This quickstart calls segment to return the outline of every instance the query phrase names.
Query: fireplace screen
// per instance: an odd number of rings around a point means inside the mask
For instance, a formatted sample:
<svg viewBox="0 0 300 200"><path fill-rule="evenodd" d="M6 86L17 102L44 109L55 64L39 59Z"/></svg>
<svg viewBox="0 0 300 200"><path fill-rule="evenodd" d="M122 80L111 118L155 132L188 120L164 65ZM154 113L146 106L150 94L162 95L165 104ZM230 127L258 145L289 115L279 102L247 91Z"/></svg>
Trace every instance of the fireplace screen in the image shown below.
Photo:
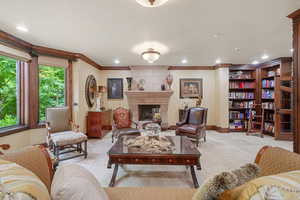
<svg viewBox="0 0 300 200"><path fill-rule="evenodd" d="M153 117L155 113L159 113L160 111L160 105L141 105L137 106L139 107L139 121L149 121L153 120Z"/></svg>

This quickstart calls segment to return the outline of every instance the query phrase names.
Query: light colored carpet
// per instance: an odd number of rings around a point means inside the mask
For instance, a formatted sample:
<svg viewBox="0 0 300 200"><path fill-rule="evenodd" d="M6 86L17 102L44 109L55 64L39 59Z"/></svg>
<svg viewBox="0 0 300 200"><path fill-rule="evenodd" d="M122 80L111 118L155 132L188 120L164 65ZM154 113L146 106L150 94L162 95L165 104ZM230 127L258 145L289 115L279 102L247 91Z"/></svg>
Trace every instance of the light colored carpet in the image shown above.
<svg viewBox="0 0 300 200"><path fill-rule="evenodd" d="M255 157L260 148L266 145L282 147L288 150L292 151L292 142L284 141L275 141L272 137L266 136L262 138L254 136L247 136L243 133L235 133L223 134L212 131L207 131L207 142L199 144L199 150L202 154L201 159L202 170L196 172L199 184L200 184L207 178L223 171L234 169L239 167L244 164L251 162L254 162ZM193 183L190 175L190 171L183 166L165 166L127 165L122 168L119 168L119 170L116 182L116 187L140 187L144 186L175 187L193 187ZM86 168L96 176L102 186L107 187L110 181L113 169L107 169L108 158L107 153L112 146L111 139L111 135L110 133L102 139L90 139L88 143L88 148L89 154L87 159L79 158L61 162L61 166L70 163L78 163ZM165 134L173 135L175 131L169 131Z"/></svg>

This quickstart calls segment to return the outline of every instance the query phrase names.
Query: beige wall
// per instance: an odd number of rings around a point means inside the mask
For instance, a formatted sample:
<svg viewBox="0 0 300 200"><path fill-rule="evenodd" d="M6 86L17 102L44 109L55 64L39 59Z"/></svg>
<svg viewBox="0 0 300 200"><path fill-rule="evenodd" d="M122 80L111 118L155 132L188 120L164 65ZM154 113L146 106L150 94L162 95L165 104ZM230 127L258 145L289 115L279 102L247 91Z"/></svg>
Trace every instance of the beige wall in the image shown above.
<svg viewBox="0 0 300 200"><path fill-rule="evenodd" d="M86 102L85 95L85 86L86 80L89 75L94 75L96 79L97 83L97 85L99 85L101 76L101 71L81 60L77 60L79 61L73 63L73 102L78 105L73 105L73 115L75 123L79 125L80 126L80 130L85 133L86 131L86 119L87 113L89 110L93 110L95 108L89 108Z"/></svg>
<svg viewBox="0 0 300 200"><path fill-rule="evenodd" d="M172 70L168 71L173 75L174 82L173 80L172 89L174 93L170 99L170 103L169 107L168 114L169 125L174 125L178 122L179 118L178 110L184 106L184 102L186 102L191 106L195 106L195 99L180 99L179 94L179 80L183 78L203 78L203 97L202 106L207 107L208 109L208 125L215 125L224 128L228 128L228 97L227 99L228 91L228 69L223 68L216 70ZM105 70L101 71L100 80L101 85L105 85L106 87L107 78L123 78L124 87L124 91L128 90L127 89L127 83L125 77L132 77L131 71L127 70ZM107 94L105 94L105 107L110 109L114 109L120 106L128 108L128 104L127 99L125 94L123 100L107 100ZM160 82L163 83L164 79ZM147 77L147 74L144 75ZM147 72L145 69L145 73ZM147 86L147 79L146 84Z"/></svg>

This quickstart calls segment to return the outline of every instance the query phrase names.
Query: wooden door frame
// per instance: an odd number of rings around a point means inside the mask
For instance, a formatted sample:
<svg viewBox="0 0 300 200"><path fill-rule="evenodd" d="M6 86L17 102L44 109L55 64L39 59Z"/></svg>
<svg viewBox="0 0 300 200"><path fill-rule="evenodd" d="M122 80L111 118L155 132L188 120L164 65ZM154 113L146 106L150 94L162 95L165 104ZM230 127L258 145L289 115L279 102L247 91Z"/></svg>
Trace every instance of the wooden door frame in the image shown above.
<svg viewBox="0 0 300 200"><path fill-rule="evenodd" d="M299 47L300 35L299 31L300 29L300 9L287 16L293 20L293 73L293 79L292 77L293 83L293 115L294 137L294 152L299 153L300 153L300 58L300 49L299 51L300 45Z"/></svg>

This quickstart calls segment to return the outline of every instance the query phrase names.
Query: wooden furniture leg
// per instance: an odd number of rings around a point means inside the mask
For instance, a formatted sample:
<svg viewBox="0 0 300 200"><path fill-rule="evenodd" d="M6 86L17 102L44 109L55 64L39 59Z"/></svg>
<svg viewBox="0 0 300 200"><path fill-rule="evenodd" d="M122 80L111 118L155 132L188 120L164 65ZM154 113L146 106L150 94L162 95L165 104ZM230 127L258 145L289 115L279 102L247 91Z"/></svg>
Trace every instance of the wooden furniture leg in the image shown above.
<svg viewBox="0 0 300 200"><path fill-rule="evenodd" d="M193 181L195 189L196 188L200 187L199 186L197 178L195 172L193 164L191 167L190 165L191 174Z"/></svg>
<svg viewBox="0 0 300 200"><path fill-rule="evenodd" d="M117 174L118 170L118 164L115 164L115 165L112 177L110 182L109 187L114 187Z"/></svg>

